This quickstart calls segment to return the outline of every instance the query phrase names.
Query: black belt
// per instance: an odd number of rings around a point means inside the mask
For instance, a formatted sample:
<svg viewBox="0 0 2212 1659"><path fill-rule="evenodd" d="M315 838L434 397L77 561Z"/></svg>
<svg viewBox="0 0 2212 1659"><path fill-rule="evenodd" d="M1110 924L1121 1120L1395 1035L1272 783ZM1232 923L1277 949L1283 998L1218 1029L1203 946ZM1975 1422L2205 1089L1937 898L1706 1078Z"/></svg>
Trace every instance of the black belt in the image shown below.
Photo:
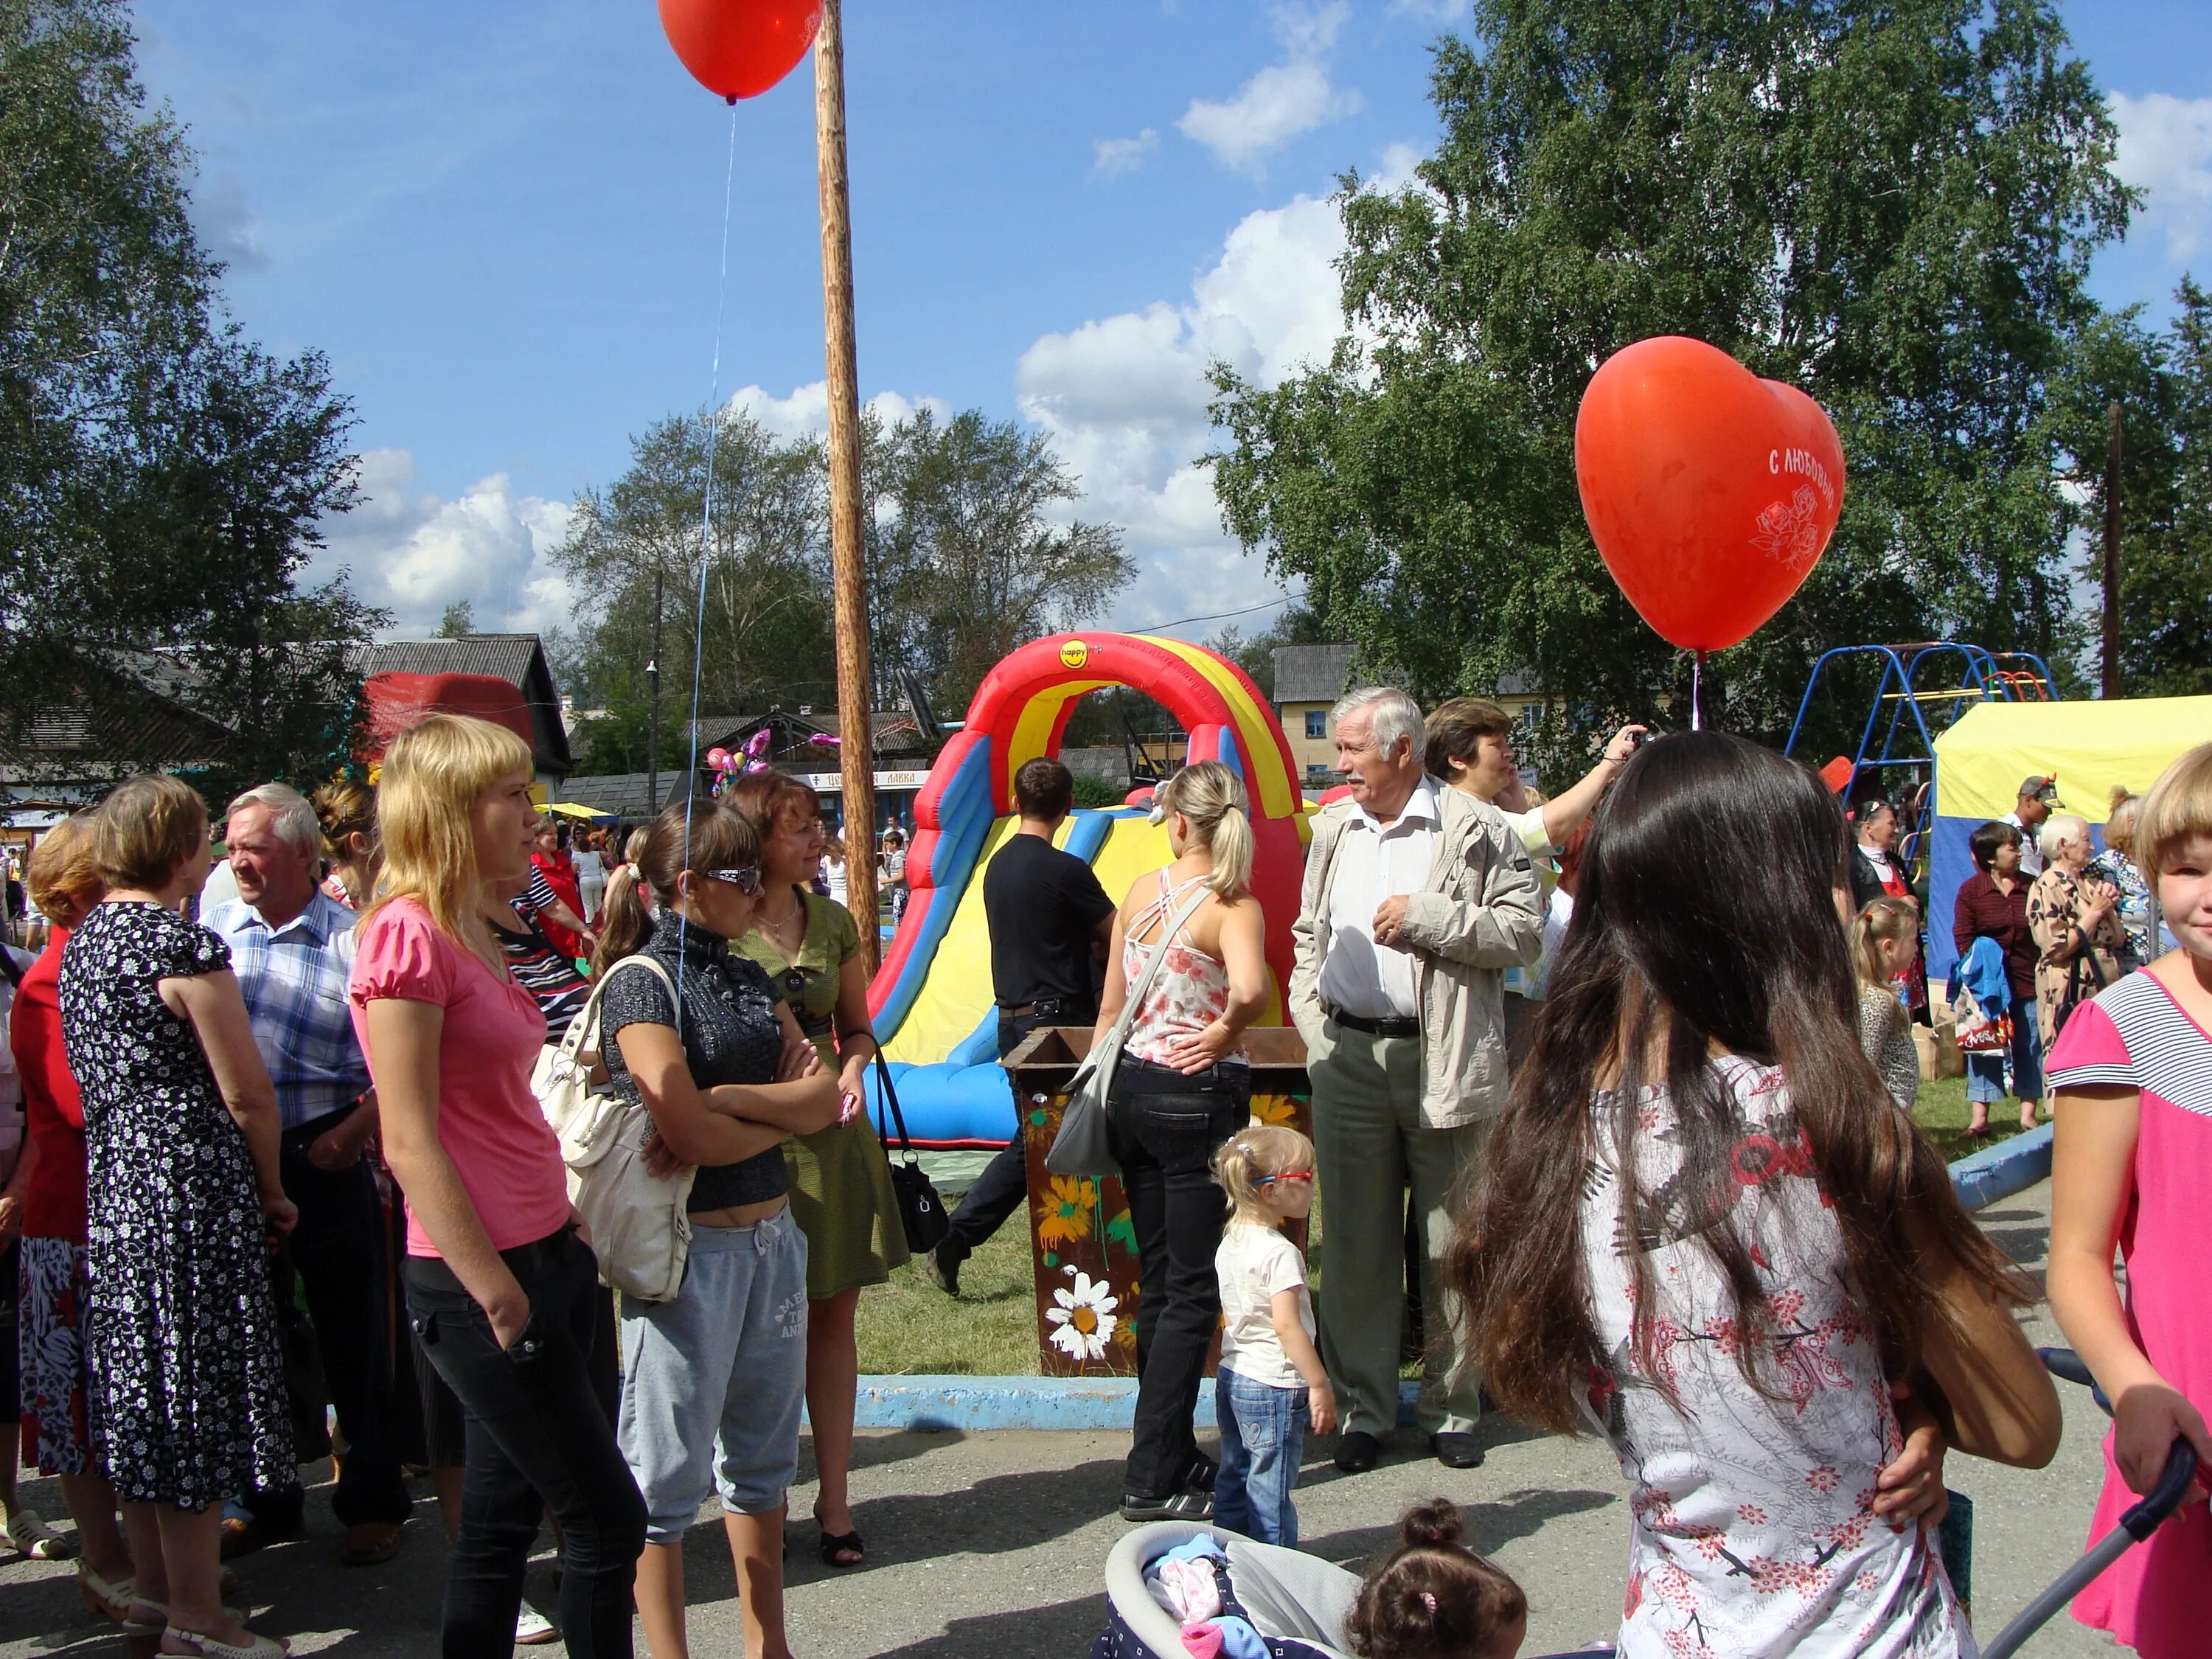
<svg viewBox="0 0 2212 1659"><path fill-rule="evenodd" d="M998 1012L1001 1018L1012 1020L1038 1016L1051 1018L1079 1012L1084 1006L1071 998L1042 998L1030 1003L1015 1006L999 1005ZM1095 1012L1082 1012L1079 1024L1095 1024Z"/></svg>
<svg viewBox="0 0 2212 1659"><path fill-rule="evenodd" d="M1376 1036L1401 1038L1419 1036L1420 1030L1419 1019L1395 1016L1374 1018L1355 1015L1325 1003L1322 1006L1325 1016L1331 1022L1343 1028Z"/></svg>

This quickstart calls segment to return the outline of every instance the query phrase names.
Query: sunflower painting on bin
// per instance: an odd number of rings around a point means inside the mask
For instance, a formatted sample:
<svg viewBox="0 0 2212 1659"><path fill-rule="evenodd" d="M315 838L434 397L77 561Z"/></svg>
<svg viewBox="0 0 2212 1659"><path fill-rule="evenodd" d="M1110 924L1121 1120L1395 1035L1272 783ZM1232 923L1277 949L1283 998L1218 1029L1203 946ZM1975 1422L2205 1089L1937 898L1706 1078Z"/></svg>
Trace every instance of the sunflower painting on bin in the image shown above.
<svg viewBox="0 0 2212 1659"><path fill-rule="evenodd" d="M1252 1123L1256 1126L1297 1127L1297 1102L1288 1094L1254 1095L1250 1102Z"/></svg>
<svg viewBox="0 0 2212 1659"><path fill-rule="evenodd" d="M1095 1182L1088 1176L1052 1176L1039 1200L1038 1242L1046 1246L1070 1243L1091 1237L1097 1203Z"/></svg>

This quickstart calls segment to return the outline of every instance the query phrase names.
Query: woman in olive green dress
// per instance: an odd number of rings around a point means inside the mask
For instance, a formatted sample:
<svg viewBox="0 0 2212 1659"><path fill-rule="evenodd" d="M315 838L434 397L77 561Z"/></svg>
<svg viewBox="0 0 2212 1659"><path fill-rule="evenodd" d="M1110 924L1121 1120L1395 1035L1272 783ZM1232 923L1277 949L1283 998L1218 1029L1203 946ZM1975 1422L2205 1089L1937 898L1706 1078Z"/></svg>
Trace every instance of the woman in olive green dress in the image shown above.
<svg viewBox="0 0 2212 1659"><path fill-rule="evenodd" d="M885 1153L865 1110L845 1125L786 1140L792 1212L807 1238L809 1311L806 1397L820 1485L815 1512L821 1528L820 1558L832 1567L854 1567L863 1559L863 1545L850 1516L848 1485L858 1375L854 1316L861 1289L887 1281L891 1269L909 1259ZM840 1073L841 1091L865 1096L866 1073L878 1050L867 1014L867 981L855 919L842 906L808 890L822 855L824 836L816 792L789 775L765 770L740 779L722 799L756 823L761 836L763 886L752 929L732 945L760 963L778 986L826 1066Z"/></svg>

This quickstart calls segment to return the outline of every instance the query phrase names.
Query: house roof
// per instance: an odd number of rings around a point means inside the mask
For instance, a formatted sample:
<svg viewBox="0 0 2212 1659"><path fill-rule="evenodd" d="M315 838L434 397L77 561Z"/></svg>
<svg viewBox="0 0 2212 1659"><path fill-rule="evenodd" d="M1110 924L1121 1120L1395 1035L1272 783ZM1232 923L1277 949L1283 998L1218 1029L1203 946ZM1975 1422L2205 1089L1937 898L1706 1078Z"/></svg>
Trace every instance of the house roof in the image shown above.
<svg viewBox="0 0 2212 1659"><path fill-rule="evenodd" d="M1356 647L1347 641L1275 647L1273 653L1274 687L1273 698L1276 703L1334 702L1348 690Z"/></svg>
<svg viewBox="0 0 2212 1659"><path fill-rule="evenodd" d="M556 688L538 635L532 634L473 634L449 639L380 641L362 649L358 665L363 678L380 673L478 675L501 679L514 686L531 711L536 736L533 758L539 772L564 776L573 770L574 762Z"/></svg>
<svg viewBox="0 0 2212 1659"><path fill-rule="evenodd" d="M561 781L557 799L612 813L625 820L642 821L650 817L647 787L648 774L641 772L626 774L571 776ZM663 810L690 794L695 782L694 776L679 768L659 773L658 807Z"/></svg>
<svg viewBox="0 0 2212 1659"><path fill-rule="evenodd" d="M43 684L26 692L27 714L19 725L0 725L0 772L21 781L112 775L137 769L190 768L220 759L234 738L229 728L179 700L195 681L192 670L158 653L120 650L96 658L72 651Z"/></svg>
<svg viewBox="0 0 2212 1659"><path fill-rule="evenodd" d="M811 735L838 736L840 723L835 710L824 708L804 715L785 708L754 714L702 714L696 726L702 752L713 746L738 747L765 724L780 728L786 749L795 747ZM927 747L911 714L902 709L872 711L870 719L874 757L924 753Z"/></svg>

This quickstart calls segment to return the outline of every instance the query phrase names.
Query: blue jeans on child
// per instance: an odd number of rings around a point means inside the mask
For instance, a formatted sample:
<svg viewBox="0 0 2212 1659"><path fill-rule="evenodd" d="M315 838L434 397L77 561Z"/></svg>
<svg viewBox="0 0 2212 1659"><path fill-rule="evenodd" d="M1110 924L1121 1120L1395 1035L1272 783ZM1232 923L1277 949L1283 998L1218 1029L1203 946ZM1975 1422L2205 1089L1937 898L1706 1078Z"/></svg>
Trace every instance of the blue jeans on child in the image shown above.
<svg viewBox="0 0 2212 1659"><path fill-rule="evenodd" d="M2010 1009L2014 1031L2010 1048L2012 1093L2021 1100L2040 1100L2045 1091L2041 1066L2041 1045L2036 1000L2031 996L2014 999ZM1997 1053L1971 1053L1965 1056L1967 1067L1967 1096L1970 1102L1993 1103L2006 1096L2006 1055Z"/></svg>
<svg viewBox="0 0 2212 1659"><path fill-rule="evenodd" d="M1213 1491L1213 1520L1218 1525L1261 1542L1291 1547L1297 1543L1297 1516L1291 1495L1298 1477L1309 1414L1310 1392L1304 1387L1282 1388L1250 1379L1224 1367L1216 1374L1215 1397L1220 1437L1220 1462Z"/></svg>

